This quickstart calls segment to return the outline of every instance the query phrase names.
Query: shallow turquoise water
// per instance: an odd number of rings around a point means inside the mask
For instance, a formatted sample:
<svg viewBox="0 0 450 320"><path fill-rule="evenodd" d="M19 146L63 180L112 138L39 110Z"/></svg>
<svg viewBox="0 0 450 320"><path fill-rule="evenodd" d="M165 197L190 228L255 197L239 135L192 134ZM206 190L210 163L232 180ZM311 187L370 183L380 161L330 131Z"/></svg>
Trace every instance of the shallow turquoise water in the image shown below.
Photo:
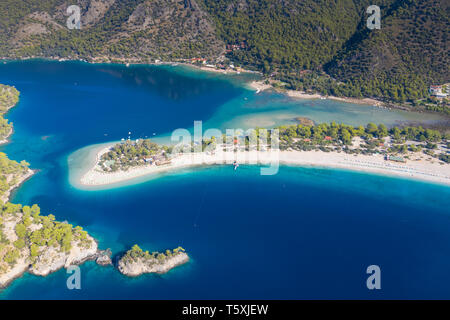
<svg viewBox="0 0 450 320"><path fill-rule="evenodd" d="M54 213L58 219L82 225L98 239L102 248L111 248L116 255L136 243L149 250L161 250L182 245L192 257L191 262L162 276L147 275L136 279L127 279L112 268L102 268L90 262L82 266L82 291L69 291L65 285L67 277L64 270L43 278L26 275L0 294L1 299L130 298L143 299L224 298L450 298L448 270L450 266L450 188L431 184L337 170L283 167L276 176L260 176L258 167L241 166L237 172L226 166L181 171L138 184L108 190L84 191L71 186L68 177L68 156L81 147L121 139L131 130L133 138L165 134L178 127L190 128L194 120L203 120L206 127L243 127L289 123L296 116L307 116L316 121L329 121L337 117L346 123L362 124L379 119L389 119L390 124L417 116L375 108L327 101L296 101L271 93L256 94L242 87L243 78L212 75L176 67L131 67L30 61L0 65L0 83L14 84L22 93L20 104L8 114L15 127L12 143L0 148L15 160L25 159L40 171L14 194L13 201L26 204L39 203L43 212ZM382 291L370 292L365 286L367 265L379 264L382 271Z"/></svg>

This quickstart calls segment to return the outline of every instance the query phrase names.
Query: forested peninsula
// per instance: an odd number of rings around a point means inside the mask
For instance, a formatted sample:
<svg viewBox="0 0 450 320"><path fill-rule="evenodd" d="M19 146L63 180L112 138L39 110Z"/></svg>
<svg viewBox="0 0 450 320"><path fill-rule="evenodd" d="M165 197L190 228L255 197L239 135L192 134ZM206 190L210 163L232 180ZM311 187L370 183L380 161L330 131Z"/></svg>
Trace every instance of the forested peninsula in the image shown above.
<svg viewBox="0 0 450 320"><path fill-rule="evenodd" d="M249 164L263 166L267 163L293 165L331 167L390 175L394 175L446 184L450 184L450 134L446 131L435 130L418 126L409 126L388 128L383 124L368 123L367 127L333 123L303 124L276 127L279 136L272 137L269 133L274 130L261 128L231 135L204 137L200 145L193 142L167 146L157 144L147 139L140 139L136 141L126 140L103 147L95 156L97 160L94 166L90 168L80 177L79 184L86 186L101 186L119 183L148 175L195 166L202 166L232 164L236 170L239 164Z"/></svg>

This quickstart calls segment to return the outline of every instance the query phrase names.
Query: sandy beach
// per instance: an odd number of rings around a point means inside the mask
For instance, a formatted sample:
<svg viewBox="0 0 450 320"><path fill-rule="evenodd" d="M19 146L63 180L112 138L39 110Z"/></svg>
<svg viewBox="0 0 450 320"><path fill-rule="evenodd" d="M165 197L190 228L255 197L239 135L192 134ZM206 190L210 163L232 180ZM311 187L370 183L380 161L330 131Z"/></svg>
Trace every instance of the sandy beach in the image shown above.
<svg viewBox="0 0 450 320"><path fill-rule="evenodd" d="M327 96L327 100L328 99L345 102L349 103L360 104L377 106L379 107L383 105L383 103L382 102L375 99L369 98L355 98L343 97Z"/></svg>
<svg viewBox="0 0 450 320"><path fill-rule="evenodd" d="M287 90L286 93L288 96L293 98L300 99L317 99L326 98L326 97L319 94L311 94L299 91L291 90Z"/></svg>
<svg viewBox="0 0 450 320"><path fill-rule="evenodd" d="M267 84L262 81L253 81L248 83L248 87L253 90L258 91L258 92L267 90L271 88L273 88L271 84Z"/></svg>
<svg viewBox="0 0 450 320"><path fill-rule="evenodd" d="M349 103L359 104L363 105L380 106L384 104L382 102L375 99L367 98L356 98L344 97L326 96L316 93L308 93L300 91L292 90L286 90L282 92L291 97L297 99L329 99ZM272 84L268 83L268 84L263 81L253 81L248 84L249 88L259 92L264 91L270 89L275 89Z"/></svg>
<svg viewBox="0 0 450 320"><path fill-rule="evenodd" d="M245 70L238 71L234 69L229 68L225 69L215 68L217 67L200 66L192 64L189 64L185 63L186 66L193 67L193 68L208 72L218 73L225 74L237 74L242 72L243 73L250 72Z"/></svg>
<svg viewBox="0 0 450 320"><path fill-rule="evenodd" d="M85 186L103 186L117 183L141 177L189 167L227 164L231 166L235 160L240 164L261 165L261 174L276 174L279 165L300 166L307 166L335 168L392 176L396 176L443 184L450 185L450 165L441 165L438 161L416 160L418 161L409 160L405 163L398 163L386 161L382 155L350 155L343 152L301 151L249 151L225 152L218 149L213 153L180 154L172 159L171 164L158 166L154 165L146 165L133 168L126 171L120 171L108 173L101 170L97 164L81 176L79 183ZM109 146L98 152L97 159L104 153L108 151Z"/></svg>

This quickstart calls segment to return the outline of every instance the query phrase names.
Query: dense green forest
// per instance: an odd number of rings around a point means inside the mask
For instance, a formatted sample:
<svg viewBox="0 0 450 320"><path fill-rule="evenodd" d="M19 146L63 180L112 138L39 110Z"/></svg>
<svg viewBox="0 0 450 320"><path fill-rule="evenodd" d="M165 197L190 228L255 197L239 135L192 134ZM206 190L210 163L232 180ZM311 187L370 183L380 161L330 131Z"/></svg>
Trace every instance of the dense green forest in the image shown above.
<svg viewBox="0 0 450 320"><path fill-rule="evenodd" d="M126 59L145 62L157 59L172 59L203 56L212 58L218 56L223 50L223 42L215 36L213 26L209 24L206 14L195 5L186 6L185 1L152 0L104 0L80 0L76 1L56 0L26 0L19 3L15 0L1 0L0 5L0 56L9 57L29 57L34 56L87 59L91 61L93 57L115 61L122 61ZM81 30L70 30L65 26L68 18L66 10L71 5L78 5L81 9Z"/></svg>
<svg viewBox="0 0 450 320"><path fill-rule="evenodd" d="M361 94L389 98L393 100L402 102L410 99L414 100L427 95L428 85L433 84L443 84L449 82L449 59L448 34L450 22L449 17L449 2L442 0L405 0L397 1L390 7L385 12L381 30L372 32L366 28L358 29L357 33L352 37L334 59L324 69L332 76L346 81L355 87L360 89Z"/></svg>
<svg viewBox="0 0 450 320"><path fill-rule="evenodd" d="M185 249L181 247L176 248L172 250L167 249L164 253L156 252L143 251L136 243L131 249L127 251L121 259L123 262L128 263L142 259L147 263L152 264L158 264L163 263L166 259L185 251Z"/></svg>
<svg viewBox="0 0 450 320"><path fill-rule="evenodd" d="M298 125L282 126L278 127L280 134L280 150L294 150L303 151L320 150L325 152L334 151L341 151L354 154L373 154L377 153L394 154L401 154L408 158L410 152L414 153L418 152L438 159L446 163L450 163L449 151L450 149L450 133L443 133L439 131L418 126L393 127L389 129L383 124L377 125L373 123L369 123L366 127L360 126L356 127L348 125L332 122L331 124L323 123L316 125ZM359 137L364 142L357 147L352 147L355 137Z"/></svg>
<svg viewBox="0 0 450 320"><path fill-rule="evenodd" d="M171 148L166 146L162 146L152 142L150 139L139 139L136 141L127 140L114 145L109 151L102 155L99 164L103 171L113 171L123 170L125 171L132 167L149 163L159 165L165 163L168 159L168 155Z"/></svg>
<svg viewBox="0 0 450 320"><path fill-rule="evenodd" d="M0 56L14 58L35 56L94 60L147 62L159 59L173 61L202 56L212 62L231 61L245 68L262 71L267 77L285 82L288 88L337 96L372 97L402 103L409 102L412 107L449 113L448 103L420 100L429 97L427 89L432 84L450 83L448 36L450 23L449 14L449 2L445 0L376 0L381 10L381 30L369 30L366 26L367 8L374 1L364 0L122 0L21 0L1 0L0 5ZM82 30L68 30L66 8L74 4L81 6Z"/></svg>
<svg viewBox="0 0 450 320"><path fill-rule="evenodd" d="M66 222L58 222L53 215L44 216L40 215L40 208L35 204L32 206L23 206L19 204L8 203L4 204L0 204L0 275L10 270L19 259L26 259L31 264L35 263L46 249L52 247L56 248L63 252L69 252L75 240L80 247L88 247L92 245L92 240L88 238L88 233L78 226L74 227ZM13 241L6 235L6 223L13 223L14 227L14 231L17 239Z"/></svg>

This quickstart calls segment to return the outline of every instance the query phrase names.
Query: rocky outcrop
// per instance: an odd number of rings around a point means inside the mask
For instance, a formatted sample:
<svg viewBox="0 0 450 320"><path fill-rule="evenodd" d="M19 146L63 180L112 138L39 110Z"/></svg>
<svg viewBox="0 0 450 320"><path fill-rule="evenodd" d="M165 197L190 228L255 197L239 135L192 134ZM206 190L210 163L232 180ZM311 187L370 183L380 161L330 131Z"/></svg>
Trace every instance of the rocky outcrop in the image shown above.
<svg viewBox="0 0 450 320"><path fill-rule="evenodd" d="M71 265L77 265L89 260L96 259L98 252L98 247L96 241L92 237L88 236L88 241L90 241L91 245L87 247L81 246L79 242L73 243L70 252L65 252L53 247L45 247L36 261L32 265L29 271L32 274L41 276L45 276L62 268L67 268Z"/></svg>
<svg viewBox="0 0 450 320"><path fill-rule="evenodd" d="M94 238L78 227L73 227L66 222L55 222L53 216L39 216L39 209L36 205L29 207L6 203L0 212L0 238L1 242L0 251L0 288L6 287L9 283L26 272L38 276L45 276L62 268L67 268L72 265L81 264L88 260L95 260L97 264L104 266L112 265L111 257L112 253L110 249L104 250L99 250L98 245ZM133 277L146 273L152 273L163 274L178 266L189 262L189 257L181 246L173 250L167 250L163 253L143 251L136 245L120 258L117 264L117 268L122 274Z"/></svg>
<svg viewBox="0 0 450 320"><path fill-rule="evenodd" d="M0 201L5 202L8 200L10 195L13 190L17 188L34 174L34 171L30 169L26 169L28 170L24 170L24 172L14 173L7 175L6 174L6 179L8 182L13 181L16 183L12 183L7 190L4 191L0 196Z"/></svg>
<svg viewBox="0 0 450 320"><path fill-rule="evenodd" d="M98 256L97 254L96 262L98 265L105 266L112 265L112 262L111 257L112 253L110 249L106 249L108 250L99 251Z"/></svg>
<svg viewBox="0 0 450 320"><path fill-rule="evenodd" d="M67 223L54 221L54 216L40 216L38 206L30 207L6 203L0 212L0 288L5 287L13 280L26 272L40 276L45 276L62 268L80 264L88 260L95 260L99 254L97 241L79 227L73 227Z"/></svg>
<svg viewBox="0 0 450 320"><path fill-rule="evenodd" d="M154 252L154 253L143 252L139 247L135 246L125 254L118 262L118 270L123 274L127 276L134 277L147 273L152 273L163 274L178 266L186 263L189 261L189 257L182 248L178 248L172 251L168 250L167 249L166 254Z"/></svg>
<svg viewBox="0 0 450 320"><path fill-rule="evenodd" d="M295 120L300 124L304 126L313 126L315 125L314 121L306 117L296 117Z"/></svg>

